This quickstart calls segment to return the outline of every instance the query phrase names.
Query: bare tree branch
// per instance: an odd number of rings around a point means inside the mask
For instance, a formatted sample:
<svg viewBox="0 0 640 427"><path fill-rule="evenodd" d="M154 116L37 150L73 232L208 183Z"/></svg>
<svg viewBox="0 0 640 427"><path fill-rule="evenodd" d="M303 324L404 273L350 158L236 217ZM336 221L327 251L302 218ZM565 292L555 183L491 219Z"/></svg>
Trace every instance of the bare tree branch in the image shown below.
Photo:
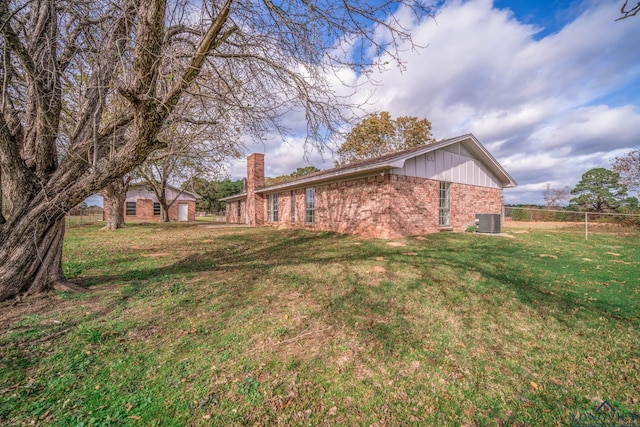
<svg viewBox="0 0 640 427"><path fill-rule="evenodd" d="M620 13L623 15L615 20L615 21L619 21L637 15L640 11L640 0L635 6L631 7L628 6L628 1L630 0L625 0L625 1L621 8Z"/></svg>

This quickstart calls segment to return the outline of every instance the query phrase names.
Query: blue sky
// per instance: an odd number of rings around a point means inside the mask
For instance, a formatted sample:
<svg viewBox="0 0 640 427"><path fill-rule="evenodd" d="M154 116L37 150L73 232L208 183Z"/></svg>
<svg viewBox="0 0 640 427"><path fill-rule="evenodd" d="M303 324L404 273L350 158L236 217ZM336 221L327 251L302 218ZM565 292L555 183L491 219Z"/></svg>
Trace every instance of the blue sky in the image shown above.
<svg viewBox="0 0 640 427"><path fill-rule="evenodd" d="M364 108L369 112L389 111L393 117L408 116L426 117L432 122L434 136L439 139L471 132L485 145L518 182L519 186L504 192L506 203L542 203L542 195L547 183L556 188L573 187L587 169L610 166L613 158L640 146L640 16L616 22L623 1L585 1L557 0L541 1L455 0L443 2L438 9L436 19L412 26L412 35L416 44L429 46L425 49L404 54L405 70L394 67L373 75L378 85L370 85L363 77L346 71L342 78L362 86L354 100L371 98L373 102ZM304 151L302 134L284 141L277 138L258 144L247 144L246 152L264 152L267 177L288 174L297 168L312 164L322 169L332 167L333 161L330 155ZM245 176L245 161L241 159L230 164L229 175L233 180ZM297 117L291 116L291 127L295 129Z"/></svg>

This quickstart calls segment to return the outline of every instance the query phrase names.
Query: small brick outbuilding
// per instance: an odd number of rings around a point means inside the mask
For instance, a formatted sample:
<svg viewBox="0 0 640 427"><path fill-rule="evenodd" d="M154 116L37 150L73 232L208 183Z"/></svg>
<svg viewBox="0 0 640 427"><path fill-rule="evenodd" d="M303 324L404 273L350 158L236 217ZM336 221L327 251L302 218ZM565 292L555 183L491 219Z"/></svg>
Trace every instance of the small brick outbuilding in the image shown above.
<svg viewBox="0 0 640 427"><path fill-rule="evenodd" d="M264 186L264 155L255 153L247 158L247 183L245 192L222 199L226 204L226 217L228 222L252 225L268 225L339 232L377 238L394 238L443 231L463 231L475 222L476 214L502 214L502 189L517 185L514 180L473 135L468 134L421 147L314 173L300 178L270 186Z"/></svg>
<svg viewBox="0 0 640 427"><path fill-rule="evenodd" d="M125 221L160 221L161 217L161 208L154 191L144 184L131 184L126 196L126 200L124 208L125 214ZM167 186L166 195L168 201L175 200L168 210L169 221L195 221L196 207L196 201L202 197L197 194L182 190L172 186ZM104 215L104 220L108 220L108 210L107 201L105 198Z"/></svg>

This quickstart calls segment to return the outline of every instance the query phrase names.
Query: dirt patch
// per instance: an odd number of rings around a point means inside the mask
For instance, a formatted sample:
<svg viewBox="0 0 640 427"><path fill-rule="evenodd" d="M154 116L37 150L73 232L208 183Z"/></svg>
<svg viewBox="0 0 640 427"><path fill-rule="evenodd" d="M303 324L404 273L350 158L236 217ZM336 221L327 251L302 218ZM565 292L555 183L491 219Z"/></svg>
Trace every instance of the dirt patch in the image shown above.
<svg viewBox="0 0 640 427"><path fill-rule="evenodd" d="M198 226L201 228L244 228L249 227L248 225L244 224L234 224L222 223L219 223L215 224L210 224Z"/></svg>
<svg viewBox="0 0 640 427"><path fill-rule="evenodd" d="M388 246L395 247L402 247L406 246L406 244L401 242L388 242L386 243Z"/></svg>
<svg viewBox="0 0 640 427"><path fill-rule="evenodd" d="M157 253L152 253L142 254L143 257L152 258L156 258L170 256L171 254L172 253L164 252L161 252Z"/></svg>
<svg viewBox="0 0 640 427"><path fill-rule="evenodd" d="M550 258L555 259L559 258L555 255L549 254L540 254L539 257L546 258Z"/></svg>
<svg viewBox="0 0 640 427"><path fill-rule="evenodd" d="M0 306L0 332L3 333L12 327L15 322L19 321L22 316L27 315L47 315L63 301L53 293L46 293L30 296L17 298L3 302Z"/></svg>

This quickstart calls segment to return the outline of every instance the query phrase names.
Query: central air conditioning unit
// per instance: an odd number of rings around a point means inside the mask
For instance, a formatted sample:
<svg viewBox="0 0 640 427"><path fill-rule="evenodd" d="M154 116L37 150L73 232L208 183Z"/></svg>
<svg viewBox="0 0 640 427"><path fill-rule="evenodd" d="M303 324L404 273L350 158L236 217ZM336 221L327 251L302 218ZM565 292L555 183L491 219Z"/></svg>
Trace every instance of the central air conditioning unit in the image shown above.
<svg viewBox="0 0 640 427"><path fill-rule="evenodd" d="M501 218L500 214L476 214L476 220L475 218L476 227L476 231L482 233L500 233L501 225Z"/></svg>

